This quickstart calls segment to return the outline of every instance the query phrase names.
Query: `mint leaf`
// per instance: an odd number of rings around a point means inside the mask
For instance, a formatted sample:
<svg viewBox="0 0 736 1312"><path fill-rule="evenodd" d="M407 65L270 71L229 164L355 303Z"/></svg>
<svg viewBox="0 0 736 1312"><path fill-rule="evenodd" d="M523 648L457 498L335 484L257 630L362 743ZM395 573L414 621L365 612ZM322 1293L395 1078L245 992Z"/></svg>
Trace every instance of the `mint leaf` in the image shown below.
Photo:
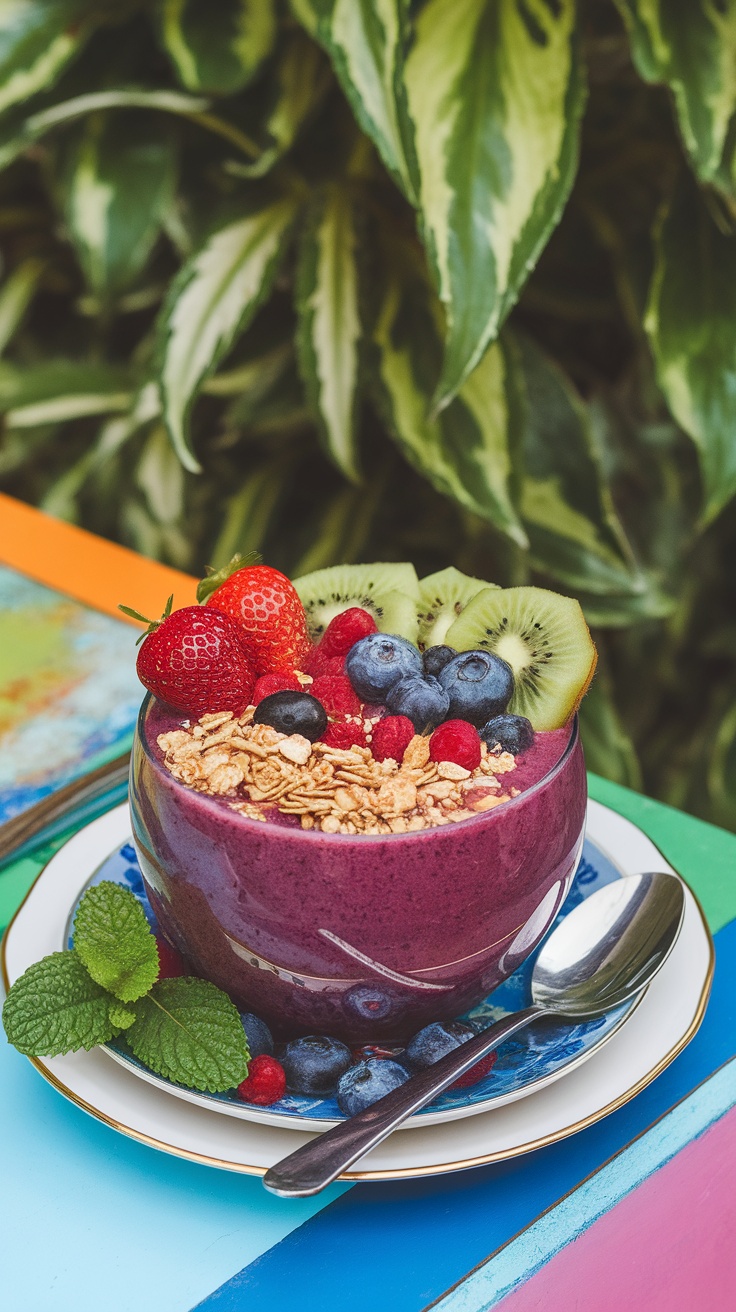
<svg viewBox="0 0 736 1312"><path fill-rule="evenodd" d="M137 1017L137 1011L131 1007L125 1005L114 1000L109 1007L109 1017L111 1025L114 1026L117 1031L126 1030L133 1024Z"/></svg>
<svg viewBox="0 0 736 1312"><path fill-rule="evenodd" d="M131 891L109 881L105 881L87 891L81 900L74 919L74 947L93 979L123 1002L134 1001L148 992L158 977L159 961L155 939L151 932L140 903Z"/></svg>
<svg viewBox="0 0 736 1312"><path fill-rule="evenodd" d="M53 1056L82 1048L87 1050L112 1038L114 1027L109 1017L110 995L90 977L75 951L64 951L52 954L30 966L12 986L4 1003L2 1015L3 1024L10 1043L23 1053L30 1056Z"/></svg>
<svg viewBox="0 0 736 1312"><path fill-rule="evenodd" d="M222 1092L237 1085L246 1077L248 1069L248 1050L244 1030L238 1011L228 997L212 983L194 977L163 979L137 1005L137 1020L126 1033L126 1040L133 1054L153 1071L175 1082L201 1091Z"/></svg>

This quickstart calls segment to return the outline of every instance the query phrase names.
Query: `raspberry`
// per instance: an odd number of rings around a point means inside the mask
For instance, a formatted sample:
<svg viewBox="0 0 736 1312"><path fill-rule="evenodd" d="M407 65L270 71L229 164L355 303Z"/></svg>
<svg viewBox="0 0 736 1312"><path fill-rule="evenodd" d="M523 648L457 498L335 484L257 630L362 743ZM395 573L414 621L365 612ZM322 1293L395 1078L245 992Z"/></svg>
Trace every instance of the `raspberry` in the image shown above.
<svg viewBox="0 0 736 1312"><path fill-rule="evenodd" d="M321 644L317 644L310 652L302 663L303 671L315 678L321 675L344 675L345 661L344 656L329 656L323 650Z"/></svg>
<svg viewBox="0 0 736 1312"><path fill-rule="evenodd" d="M342 750L348 750L354 745L362 747L366 746L366 734L362 722L335 721L330 723L321 737L320 741L331 747Z"/></svg>
<svg viewBox="0 0 736 1312"><path fill-rule="evenodd" d="M415 735L415 730L411 721L405 715L383 717L373 729L371 748L374 758L379 761L391 758L400 763L408 744Z"/></svg>
<svg viewBox="0 0 736 1312"><path fill-rule="evenodd" d="M294 675L286 673L271 673L260 676L256 681L251 698L251 704L258 705L261 700L270 694L285 690L302 691L302 686Z"/></svg>
<svg viewBox="0 0 736 1312"><path fill-rule="evenodd" d="M344 675L334 675L324 674L316 677L313 683L309 688L309 693L320 702L331 719L344 719L348 716L358 716L361 712L361 703L348 678Z"/></svg>
<svg viewBox="0 0 736 1312"><path fill-rule="evenodd" d="M430 759L440 762L452 762L471 771L480 766L481 756L481 741L476 728L467 721L457 719L446 721L435 730L430 739Z"/></svg>
<svg viewBox="0 0 736 1312"><path fill-rule="evenodd" d="M286 1078L283 1067L276 1059L263 1053L251 1060L247 1077L237 1088L237 1094L243 1101L264 1106L279 1101L286 1091Z"/></svg>
<svg viewBox="0 0 736 1312"><path fill-rule="evenodd" d="M449 1086L450 1089L456 1089L470 1087L478 1082L487 1075L495 1063L498 1054L495 1051L488 1054L480 1060L464 1074Z"/></svg>
<svg viewBox="0 0 736 1312"><path fill-rule="evenodd" d="M354 644L362 638L377 631L377 627L371 615L362 608L352 607L339 614L329 623L321 640L320 645L324 654L331 657L338 656L345 656Z"/></svg>
<svg viewBox="0 0 736 1312"><path fill-rule="evenodd" d="M159 960L159 971L158 980L186 976L190 973L183 959L177 950L162 937L156 936L156 942Z"/></svg>

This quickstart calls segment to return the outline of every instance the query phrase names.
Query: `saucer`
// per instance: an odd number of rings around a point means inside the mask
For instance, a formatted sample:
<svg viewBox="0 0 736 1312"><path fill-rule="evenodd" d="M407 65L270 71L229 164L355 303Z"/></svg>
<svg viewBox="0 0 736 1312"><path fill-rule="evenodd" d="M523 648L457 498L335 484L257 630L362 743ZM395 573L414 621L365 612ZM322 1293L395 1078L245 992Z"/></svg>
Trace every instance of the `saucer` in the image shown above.
<svg viewBox="0 0 736 1312"><path fill-rule="evenodd" d="M696 1032L705 1010L713 968L712 941L698 904L689 890L682 934L665 966L613 1035L582 1064L571 1065L564 1077L512 1102L451 1120L397 1132L345 1175L346 1179L389 1179L441 1173L515 1156L568 1136L628 1102L674 1059ZM172 1094L170 1087L158 1087L111 1059L107 1052L99 1049L32 1061L49 1082L84 1110L121 1132L164 1151L233 1171L259 1175L310 1136L304 1131L232 1117ZM93 873L130 835L126 810L121 807L82 830L53 858L33 887L6 934L1 957L6 988L36 959L63 946L68 913ZM588 839L599 855L622 874L671 868L648 838L630 822L592 801L588 813Z"/></svg>

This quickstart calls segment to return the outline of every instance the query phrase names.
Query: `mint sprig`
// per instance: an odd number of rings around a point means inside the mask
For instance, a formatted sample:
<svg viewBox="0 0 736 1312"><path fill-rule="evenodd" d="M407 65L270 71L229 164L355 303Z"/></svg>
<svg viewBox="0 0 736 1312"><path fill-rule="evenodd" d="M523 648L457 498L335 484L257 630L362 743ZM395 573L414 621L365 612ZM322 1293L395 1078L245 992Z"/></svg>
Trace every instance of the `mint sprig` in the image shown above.
<svg viewBox="0 0 736 1312"><path fill-rule="evenodd" d="M181 1085L209 1092L222 1092L239 1084L248 1075L249 1049L240 1017L230 998L210 982L193 977L157 980L159 968L157 944L135 894L114 883L104 882L84 893L74 920L74 949L54 953L29 967L10 988L1 1015L9 1042L27 1056L55 1056L82 1048L88 1050L124 1032L131 1051L152 1070Z"/></svg>
<svg viewBox="0 0 736 1312"><path fill-rule="evenodd" d="M74 947L93 979L122 1002L130 1003L147 994L157 979L160 967L156 944L140 903L130 891L110 881L105 881L88 890L80 902L74 921Z"/></svg>

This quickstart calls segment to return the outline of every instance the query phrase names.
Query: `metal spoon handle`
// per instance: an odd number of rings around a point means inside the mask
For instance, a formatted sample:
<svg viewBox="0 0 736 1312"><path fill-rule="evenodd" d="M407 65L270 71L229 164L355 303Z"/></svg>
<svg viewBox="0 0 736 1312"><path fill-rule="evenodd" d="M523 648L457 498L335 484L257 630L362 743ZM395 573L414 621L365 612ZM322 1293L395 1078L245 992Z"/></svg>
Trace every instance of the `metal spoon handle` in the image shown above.
<svg viewBox="0 0 736 1312"><path fill-rule="evenodd" d="M303 1197L316 1194L333 1181L356 1160L377 1146L413 1113L423 1107L506 1039L543 1013L543 1009L533 1006L497 1022L460 1046L369 1107L301 1147L268 1170L263 1180L264 1186L277 1195L287 1197Z"/></svg>

